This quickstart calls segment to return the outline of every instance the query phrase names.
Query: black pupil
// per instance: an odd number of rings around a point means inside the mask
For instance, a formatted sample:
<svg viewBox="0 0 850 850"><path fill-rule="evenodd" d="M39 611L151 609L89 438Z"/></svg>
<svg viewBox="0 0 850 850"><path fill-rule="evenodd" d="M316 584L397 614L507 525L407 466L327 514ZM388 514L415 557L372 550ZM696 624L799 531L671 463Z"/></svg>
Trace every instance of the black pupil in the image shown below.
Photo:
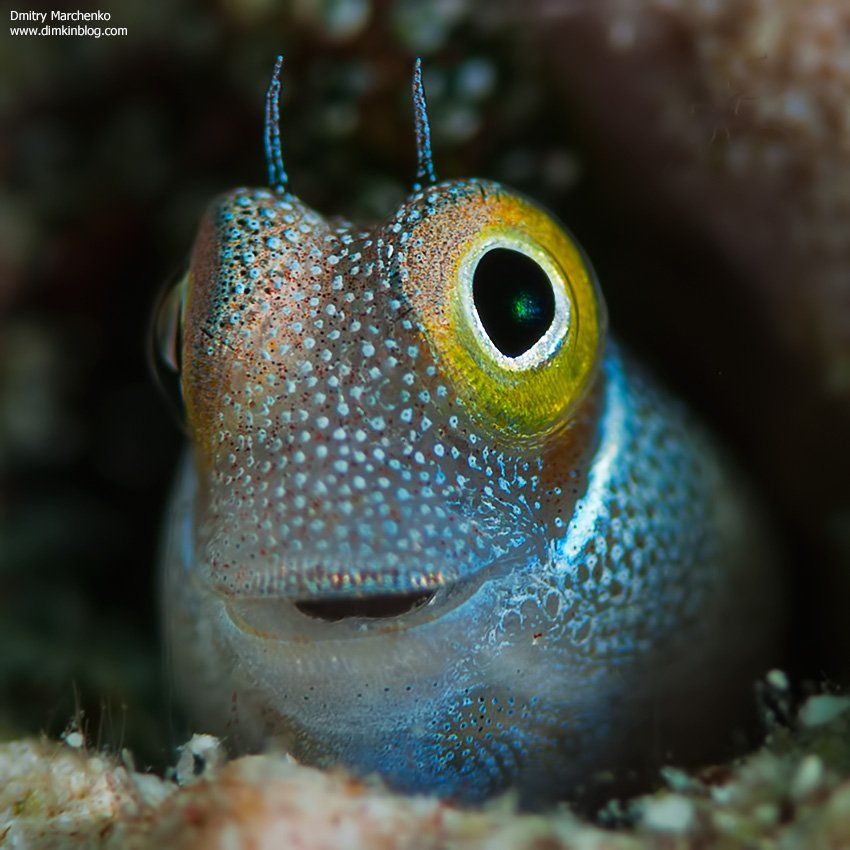
<svg viewBox="0 0 850 850"><path fill-rule="evenodd" d="M532 259L518 251L502 248L495 248L486 252L479 260L473 275L473 300L482 325L493 343L500 352L509 357L516 357L527 351L542 338L552 323L555 311L555 300L551 282L543 269Z"/></svg>

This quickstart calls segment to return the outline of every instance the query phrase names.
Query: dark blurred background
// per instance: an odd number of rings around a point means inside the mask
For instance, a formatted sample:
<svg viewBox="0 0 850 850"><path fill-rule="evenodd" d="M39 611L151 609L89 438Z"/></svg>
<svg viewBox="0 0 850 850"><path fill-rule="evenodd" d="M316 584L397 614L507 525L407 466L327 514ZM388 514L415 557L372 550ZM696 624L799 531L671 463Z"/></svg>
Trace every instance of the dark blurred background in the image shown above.
<svg viewBox="0 0 850 850"><path fill-rule="evenodd" d="M753 282L771 266L743 259L715 234L712 200L700 192L713 163L759 123L727 91L700 80L699 39L713 23L660 11L651 0L636 5L656 35L620 45L622 21L600 3L476 3L459 0L179 0L104 2L66 7L108 10L126 37L11 37L5 27L0 56L0 569L0 734L61 733L79 710L91 740L114 747L131 746L141 763L166 763L177 740L159 656L155 568L160 524L182 434L156 390L145 357L147 326L157 292L186 259L201 212L215 194L240 184L263 184L262 97L276 53L285 53L282 134L292 191L323 212L375 219L387 215L408 191L415 168L409 80L413 57L423 55L439 177L492 176L525 191L552 208L575 231L595 263L608 301L613 329L719 432L755 484L778 530L780 548L795 579L796 629L789 665L803 677L842 669L823 606L832 592L829 576L847 564L847 404L823 377L823 356L786 335L782 318L801 308ZM684 150L667 144L667 125L650 109L635 119L632 74L654 102L676 106L679 121L700 131ZM670 166L696 176L684 215L680 194L662 190ZM770 187L794 208L799 186ZM761 176L749 191L746 163L740 176L743 194L764 193ZM784 219L767 235L780 243Z"/></svg>

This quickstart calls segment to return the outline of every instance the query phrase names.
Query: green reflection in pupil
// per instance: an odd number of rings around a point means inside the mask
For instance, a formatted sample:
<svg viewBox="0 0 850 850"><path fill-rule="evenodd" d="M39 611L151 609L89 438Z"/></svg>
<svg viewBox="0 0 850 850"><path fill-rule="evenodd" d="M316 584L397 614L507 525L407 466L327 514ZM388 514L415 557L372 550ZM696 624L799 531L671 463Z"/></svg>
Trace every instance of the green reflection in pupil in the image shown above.
<svg viewBox="0 0 850 850"><path fill-rule="evenodd" d="M513 301L512 312L516 320L520 322L525 323L536 321L540 319L542 315L542 306L539 299L532 293L528 291L518 292Z"/></svg>

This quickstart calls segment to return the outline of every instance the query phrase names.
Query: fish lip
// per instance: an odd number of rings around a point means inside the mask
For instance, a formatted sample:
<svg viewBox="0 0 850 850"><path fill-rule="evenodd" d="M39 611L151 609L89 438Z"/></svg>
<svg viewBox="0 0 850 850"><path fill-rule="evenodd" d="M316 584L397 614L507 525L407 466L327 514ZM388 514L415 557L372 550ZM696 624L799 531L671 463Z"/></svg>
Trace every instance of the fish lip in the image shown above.
<svg viewBox="0 0 850 850"><path fill-rule="evenodd" d="M444 573L412 574L407 585L400 587L382 587L378 582L380 573L362 575L357 581L350 580L351 572L346 570L334 570L312 591L298 586L300 582L288 582L285 575L280 577L257 575L250 583L244 582L241 589L233 588L239 581L215 580L209 573L215 573L212 568L204 580L211 591L226 599L259 599L266 598L287 599L297 602L324 600L350 600L381 596L390 597L421 593L435 593L469 580L475 576L453 576L447 579ZM492 564L484 564L482 570L488 569ZM291 588L293 583L298 589Z"/></svg>

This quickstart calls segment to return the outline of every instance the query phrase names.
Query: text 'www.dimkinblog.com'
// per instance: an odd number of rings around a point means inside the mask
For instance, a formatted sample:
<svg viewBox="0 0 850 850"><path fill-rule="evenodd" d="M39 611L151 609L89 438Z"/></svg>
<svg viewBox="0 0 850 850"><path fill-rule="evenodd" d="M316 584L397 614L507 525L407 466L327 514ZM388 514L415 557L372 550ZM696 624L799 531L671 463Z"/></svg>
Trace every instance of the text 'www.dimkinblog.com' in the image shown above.
<svg viewBox="0 0 850 850"><path fill-rule="evenodd" d="M106 26L112 19L111 13L102 10L90 11L77 10L73 11L54 10L50 11L32 10L14 10L10 11L10 32L11 36L36 37L73 36L94 38L124 36L128 34L127 28L118 26Z"/></svg>

